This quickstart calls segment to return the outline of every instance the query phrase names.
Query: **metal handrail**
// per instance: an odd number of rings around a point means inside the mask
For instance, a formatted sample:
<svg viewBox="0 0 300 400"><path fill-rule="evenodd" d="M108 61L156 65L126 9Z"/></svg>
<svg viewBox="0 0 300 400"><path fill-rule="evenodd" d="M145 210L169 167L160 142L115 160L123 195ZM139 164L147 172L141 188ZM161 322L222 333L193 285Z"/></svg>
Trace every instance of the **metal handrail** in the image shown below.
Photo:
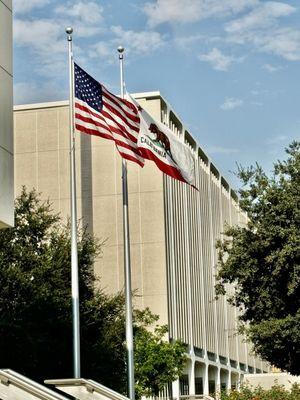
<svg viewBox="0 0 300 400"><path fill-rule="evenodd" d="M126 397L117 392L93 380L86 379L80 378L72 378L70 379L49 379L44 381L45 383L50 385L54 385L57 389L69 394L68 388L84 387L90 393L94 392L99 394L112 400L130 400Z"/></svg>
<svg viewBox="0 0 300 400"><path fill-rule="evenodd" d="M214 400L216 399L208 395L200 394L201 395L196 394L198 395L181 395L177 398L178 397L170 397L160 396L159 395L158 400L178 400L176 399L183 400ZM155 398L153 397L151 397L152 400Z"/></svg>
<svg viewBox="0 0 300 400"><path fill-rule="evenodd" d="M6 386L8 391L11 385L19 390L21 390L38 399L43 400L68 400L67 398L40 384L12 370L8 369L2 369L0 372L0 387L1 384ZM12 396L8 398L13 398Z"/></svg>
<svg viewBox="0 0 300 400"><path fill-rule="evenodd" d="M202 395L182 395L178 398L185 400L185 399L188 400L215 400L214 398L208 395L200 394Z"/></svg>

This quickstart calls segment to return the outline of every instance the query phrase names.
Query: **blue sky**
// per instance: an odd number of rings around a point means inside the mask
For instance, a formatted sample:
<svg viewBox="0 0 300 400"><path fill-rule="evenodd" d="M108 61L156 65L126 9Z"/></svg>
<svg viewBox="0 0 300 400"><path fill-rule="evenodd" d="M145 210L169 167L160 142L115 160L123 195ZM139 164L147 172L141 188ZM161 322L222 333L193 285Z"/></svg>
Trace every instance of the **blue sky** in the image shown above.
<svg viewBox="0 0 300 400"><path fill-rule="evenodd" d="M30 103L66 99L68 95L66 26L72 25L74 29L74 53L76 61L97 79L115 93L119 93L119 73L117 47L122 44L126 49L125 60L125 77L127 90L131 92L142 92L159 90L171 105L201 146L231 183L237 188L237 182L231 171L236 171L236 162L245 166L258 162L268 171L276 159L284 157L284 149L292 140L299 139L300 125L300 0L273 1L251 0L74 0L14 0L14 86L15 104Z"/></svg>

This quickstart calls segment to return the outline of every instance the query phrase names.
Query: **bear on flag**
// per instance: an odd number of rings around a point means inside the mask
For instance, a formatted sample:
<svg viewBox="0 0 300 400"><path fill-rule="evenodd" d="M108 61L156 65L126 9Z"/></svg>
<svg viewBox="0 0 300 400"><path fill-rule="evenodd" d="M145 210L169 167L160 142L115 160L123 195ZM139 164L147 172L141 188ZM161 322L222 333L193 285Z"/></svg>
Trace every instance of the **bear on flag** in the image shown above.
<svg viewBox="0 0 300 400"><path fill-rule="evenodd" d="M193 154L190 148L164 124L155 120L144 110L137 103L129 94L127 97L137 108L140 121L140 126L137 145L141 155L146 159L154 161L160 170L173 178L189 184L195 187L195 167Z"/></svg>

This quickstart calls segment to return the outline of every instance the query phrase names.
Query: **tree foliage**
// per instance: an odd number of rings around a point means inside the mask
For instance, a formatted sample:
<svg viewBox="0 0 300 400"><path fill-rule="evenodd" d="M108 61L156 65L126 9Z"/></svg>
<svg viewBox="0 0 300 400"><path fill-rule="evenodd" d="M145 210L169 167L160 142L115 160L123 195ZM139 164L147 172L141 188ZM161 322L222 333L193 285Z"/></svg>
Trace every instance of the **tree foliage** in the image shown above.
<svg viewBox="0 0 300 400"><path fill-rule="evenodd" d="M9 367L40 381L46 378L73 377L72 356L72 316L71 293L70 238L68 226L62 226L59 216L52 213L50 203L40 201L35 191L28 192L24 189L16 201L15 214L15 228L0 230L0 357L1 367ZM93 264L102 244L84 230L79 232L78 247L81 331L82 375L99 380L103 383L118 390L122 390L125 384L124 341L124 300L122 295L108 296L95 287L95 278L93 270Z"/></svg>
<svg viewBox="0 0 300 400"><path fill-rule="evenodd" d="M182 375L184 367L186 363L185 348L184 344L180 341L170 342L166 341L166 336L168 329L166 325L163 326L155 325L153 331L144 328L152 326L158 321L158 316L154 315L147 309L142 312L136 312L136 320L140 329L137 330L135 337L135 367L136 389L138 397L145 396L152 396L157 397L162 390Z"/></svg>
<svg viewBox="0 0 300 400"><path fill-rule="evenodd" d="M39 381L52 378L67 378L73 376L72 355L72 322L70 244L69 226L63 226L59 215L52 214L50 202L42 202L35 191L27 192L25 187L15 203L15 227L0 231L0 368L10 368ZM93 265L96 258L101 252L101 243L85 230L78 231L78 253L80 300L81 344L81 376L95 380L120 392L126 393L127 380L126 371L125 326L125 304L123 294L107 295L100 288L94 273ZM142 342L146 347L156 340L156 350L162 358L165 350L166 357L170 357L170 349L168 344L163 343L160 327L155 334L147 333L148 326L157 318L148 310L142 311L136 310L134 330L136 336L138 360L136 367L137 374L145 383L150 372L140 363L144 353L140 347ZM163 366L161 361L160 369L163 379L170 373L162 369L169 366L168 362ZM174 351L178 353L179 345L175 343ZM146 365L155 365L153 360Z"/></svg>
<svg viewBox="0 0 300 400"><path fill-rule="evenodd" d="M273 173L270 178L258 165L247 169L239 168L238 174L244 186L240 191L240 204L243 210L248 213L249 221L246 226L235 226L226 228L225 239L217 244L219 251L219 263L218 282L216 288L218 294L225 293L226 282L235 284L236 289L234 294L229 300L241 309L241 321L244 325L244 330L254 345L254 350L264 359L276 366L295 374L300 374L300 142L294 142L286 149L287 160L275 162Z"/></svg>
<svg viewBox="0 0 300 400"><path fill-rule="evenodd" d="M228 394L224 392L221 395L220 400L300 400L300 385L294 384L290 390L286 389L280 385L275 385L270 389L264 389L260 387L255 388L247 386L242 386L239 391L232 391Z"/></svg>

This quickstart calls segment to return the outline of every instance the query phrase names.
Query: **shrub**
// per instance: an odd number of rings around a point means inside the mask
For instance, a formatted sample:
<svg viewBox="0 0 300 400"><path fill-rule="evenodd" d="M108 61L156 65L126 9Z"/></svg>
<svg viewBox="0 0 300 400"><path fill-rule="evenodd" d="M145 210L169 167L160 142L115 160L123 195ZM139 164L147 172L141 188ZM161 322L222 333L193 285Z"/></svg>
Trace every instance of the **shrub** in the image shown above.
<svg viewBox="0 0 300 400"><path fill-rule="evenodd" d="M284 386L279 385L275 385L269 390L264 389L259 386L255 388L248 386L242 386L240 391L233 390L229 394L222 392L220 400L300 400L300 384L294 384L290 390L284 388Z"/></svg>

